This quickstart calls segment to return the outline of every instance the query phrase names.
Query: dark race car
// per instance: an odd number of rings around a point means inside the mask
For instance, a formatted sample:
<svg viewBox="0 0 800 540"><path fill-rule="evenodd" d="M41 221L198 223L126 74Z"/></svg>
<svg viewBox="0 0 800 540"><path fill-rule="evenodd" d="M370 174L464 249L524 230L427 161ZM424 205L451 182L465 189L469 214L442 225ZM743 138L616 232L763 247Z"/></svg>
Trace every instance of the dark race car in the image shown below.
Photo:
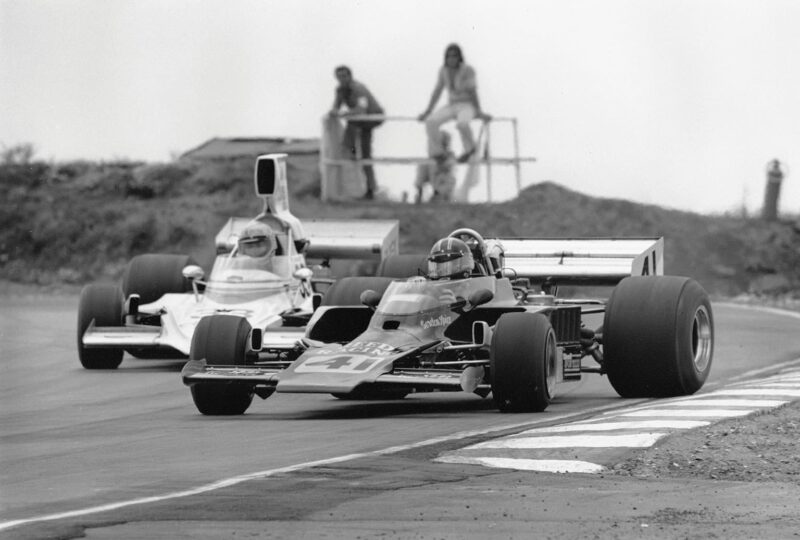
<svg viewBox="0 0 800 540"><path fill-rule="evenodd" d="M490 393L501 412L542 411L550 404L560 382L580 380L584 373L606 374L614 389L623 397L654 397L692 394L702 387L710 370L713 353L713 317L708 295L697 282L689 278L663 275L663 239L484 239L472 229L459 229L435 245L429 258L428 277L414 276L404 279L349 277L336 282L308 324L304 340L307 349L282 373L244 361L234 363L219 357L196 357L183 368L183 382L192 387L198 409L205 414L242 414L249 406L254 393L265 398L274 392L329 393L341 398L398 398L412 392L443 391L470 391L484 397ZM559 289L575 285L613 288L608 299L580 298L559 294ZM461 256L450 248L455 238L469 245L468 273L460 267L449 268ZM208 400L197 402L197 388L216 389L220 402L211 407ZM235 343L237 335L215 335L217 343Z"/></svg>

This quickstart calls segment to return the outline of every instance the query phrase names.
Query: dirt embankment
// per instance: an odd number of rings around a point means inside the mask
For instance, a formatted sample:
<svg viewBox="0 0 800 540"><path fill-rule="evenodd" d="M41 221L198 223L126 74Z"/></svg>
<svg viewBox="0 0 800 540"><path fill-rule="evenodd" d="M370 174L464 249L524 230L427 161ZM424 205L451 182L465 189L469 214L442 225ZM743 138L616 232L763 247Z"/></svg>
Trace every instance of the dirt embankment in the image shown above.
<svg viewBox="0 0 800 540"><path fill-rule="evenodd" d="M252 159L219 162L154 164L121 162L30 163L22 165L0 165L0 279L43 285L63 283L78 284L104 279L117 279L132 256L145 252L186 253L207 266L214 256L212 238L230 216L254 216L262 207L252 192ZM378 200L332 203L319 201L319 174L314 156L289 156L290 197L292 209L300 218L375 218L400 220L401 252L426 252L436 240L456 228L471 227L489 237L665 237L665 272L695 278L713 295L730 297L742 294L800 297L800 227L794 218L771 223L738 215L703 215L616 199L590 197L551 182L532 185L513 200L502 203L474 205L441 203L417 205Z"/></svg>

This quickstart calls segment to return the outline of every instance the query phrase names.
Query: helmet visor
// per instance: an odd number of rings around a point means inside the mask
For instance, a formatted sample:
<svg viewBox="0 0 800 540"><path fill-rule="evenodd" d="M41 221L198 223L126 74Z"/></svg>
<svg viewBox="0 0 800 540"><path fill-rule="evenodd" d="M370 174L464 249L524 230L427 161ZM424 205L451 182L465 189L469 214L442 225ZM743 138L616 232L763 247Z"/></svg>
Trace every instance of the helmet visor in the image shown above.
<svg viewBox="0 0 800 540"><path fill-rule="evenodd" d="M428 261L428 273L430 278L435 279L439 279L463 274L471 270L471 265L463 254L458 254L457 257L442 261L434 261L432 256Z"/></svg>
<svg viewBox="0 0 800 540"><path fill-rule="evenodd" d="M241 254L253 257L263 257L271 253L274 249L274 244L273 239L267 236L259 236L257 237L253 237L243 238L239 243L239 251Z"/></svg>

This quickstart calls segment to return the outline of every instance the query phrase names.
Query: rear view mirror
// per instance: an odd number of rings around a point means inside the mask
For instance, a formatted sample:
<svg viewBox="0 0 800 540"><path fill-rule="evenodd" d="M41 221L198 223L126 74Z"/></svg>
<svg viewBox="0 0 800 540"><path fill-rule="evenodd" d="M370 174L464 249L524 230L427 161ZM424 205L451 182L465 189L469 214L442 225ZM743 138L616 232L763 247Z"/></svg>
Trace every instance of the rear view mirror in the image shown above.
<svg viewBox="0 0 800 540"><path fill-rule="evenodd" d="M469 296L468 300L471 305L476 307L487 303L493 299L493 294L491 290L485 289L480 289L475 291Z"/></svg>
<svg viewBox="0 0 800 540"><path fill-rule="evenodd" d="M303 267L298 269L293 273L293 277L302 281L310 280L313 275L313 271L307 267Z"/></svg>
<svg viewBox="0 0 800 540"><path fill-rule="evenodd" d="M257 196L262 197L273 196L278 195L278 190L287 185L286 160L287 154L269 154L260 156L256 159L255 174L255 188Z"/></svg>
<svg viewBox="0 0 800 540"><path fill-rule="evenodd" d="M184 278L194 281L197 280L202 280L204 276L204 270L198 265L188 265L182 269L182 274Z"/></svg>
<svg viewBox="0 0 800 540"><path fill-rule="evenodd" d="M375 310L381 299L381 295L373 290L369 289L361 292L360 299L361 303Z"/></svg>

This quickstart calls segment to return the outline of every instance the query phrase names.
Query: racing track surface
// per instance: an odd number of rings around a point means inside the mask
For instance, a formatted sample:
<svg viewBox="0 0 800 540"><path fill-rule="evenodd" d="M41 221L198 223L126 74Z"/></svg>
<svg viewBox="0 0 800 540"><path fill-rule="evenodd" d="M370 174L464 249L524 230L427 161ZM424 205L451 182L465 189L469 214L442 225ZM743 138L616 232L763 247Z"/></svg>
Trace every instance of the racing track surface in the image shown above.
<svg viewBox="0 0 800 540"><path fill-rule="evenodd" d="M0 523L178 492L232 477L416 443L463 432L496 429L498 433L522 429L523 424L571 415L599 407L625 406L604 378L589 374L579 383L561 387L559 397L544 414L500 415L490 401L466 394L422 394L391 402L346 402L324 395L275 395L264 402L258 398L245 416L229 418L201 417L178 375L183 362L137 360L127 356L119 370L107 372L81 369L75 347L77 297L37 298L0 298ZM716 348L711 377L701 393L708 392L739 375L800 358L800 334L797 319L778 312L715 304ZM405 463L407 477L436 475L436 445ZM225 504L214 503L212 490L203 503L226 509L217 518L226 519L236 517L236 495L227 490ZM289 497L283 507L271 511L287 519L296 516L305 502ZM157 509L154 503L138 506L140 516ZM16 537L25 530L24 526L0 532ZM102 518L115 521L114 511L109 511ZM49 530L57 531L60 523L53 521ZM232 489L251 490L246 483Z"/></svg>

